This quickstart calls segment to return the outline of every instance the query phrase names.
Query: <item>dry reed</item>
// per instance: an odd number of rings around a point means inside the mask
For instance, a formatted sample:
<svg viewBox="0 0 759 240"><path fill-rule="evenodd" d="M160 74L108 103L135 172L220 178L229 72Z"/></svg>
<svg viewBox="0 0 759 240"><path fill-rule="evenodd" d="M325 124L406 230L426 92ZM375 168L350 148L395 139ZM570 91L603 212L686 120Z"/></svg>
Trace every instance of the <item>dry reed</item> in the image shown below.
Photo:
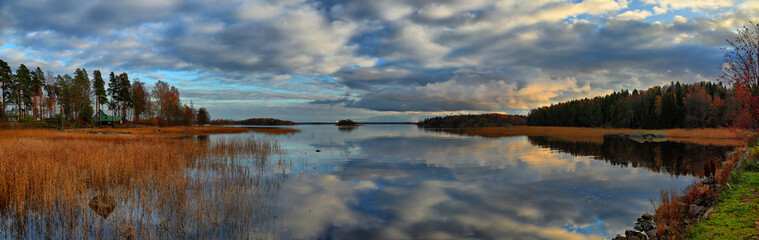
<svg viewBox="0 0 759 240"><path fill-rule="evenodd" d="M668 236L668 239L684 239L683 233L679 228L683 213L681 203L678 198L678 194L676 190L667 191L663 189L660 192L660 201L658 207L655 208L655 221L657 224L657 236Z"/></svg>
<svg viewBox="0 0 759 240"><path fill-rule="evenodd" d="M148 135L100 135L83 132L66 132L38 130L0 130L0 224L0 238L135 238L140 239L163 238L249 238L266 231L259 231L269 218L272 202L291 164L283 159L277 142L250 138L222 138L212 141L167 138ZM115 211L105 220L88 208L88 200L99 194L107 194L114 197L118 204Z"/></svg>
<svg viewBox="0 0 759 240"><path fill-rule="evenodd" d="M193 135L214 134L237 133L241 133L248 132L250 129L244 128L213 126L178 126L174 127L150 127L128 128L111 128L107 127L95 129L76 129L79 131L84 131L96 133L126 133L134 135Z"/></svg>
<svg viewBox="0 0 759 240"><path fill-rule="evenodd" d="M545 136L557 140L577 142L582 142L603 143L603 136L609 134L629 134L639 129L598 128L566 127L551 127L529 126L516 126L512 127L491 127L470 129L463 132L467 134L490 137L527 136ZM668 129L663 131L667 132L667 137L670 141L723 146L739 146L744 142L736 135L728 129Z"/></svg>
<svg viewBox="0 0 759 240"><path fill-rule="evenodd" d="M655 218L657 225L657 235L662 239L685 239L687 229L701 217L702 212L693 207L708 207L713 205L720 193L722 188L728 181L734 166L739 160L744 151L737 151L730 154L720 165L715 159L704 163L709 168L715 168L707 170L706 176L711 176L714 181L708 182L701 181L693 183L685 188L681 194L674 190L668 191L662 189L660 193L660 201L657 202L652 199L652 204L655 210Z"/></svg>

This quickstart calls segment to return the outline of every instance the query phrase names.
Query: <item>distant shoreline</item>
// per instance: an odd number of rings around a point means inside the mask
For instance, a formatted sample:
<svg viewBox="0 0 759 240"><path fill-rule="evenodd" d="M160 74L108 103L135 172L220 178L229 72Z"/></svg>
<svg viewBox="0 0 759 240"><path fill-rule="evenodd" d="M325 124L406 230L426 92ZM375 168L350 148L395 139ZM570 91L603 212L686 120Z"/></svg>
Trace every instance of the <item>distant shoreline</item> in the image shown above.
<svg viewBox="0 0 759 240"><path fill-rule="evenodd" d="M570 141L602 143L605 135L614 134L629 134L642 129L606 128L562 127L548 126L513 126L511 127L493 127L471 128L424 128L430 131L439 131L465 135L488 137L538 136L543 136ZM728 146L739 146L743 144L743 140L729 129L725 128L698 128L696 129L665 129L655 130L655 131L664 133L669 141Z"/></svg>
<svg viewBox="0 0 759 240"><path fill-rule="evenodd" d="M417 123L415 122L357 122L358 124L365 125L414 125ZM335 122L304 122L302 123L296 123L296 125L335 125Z"/></svg>

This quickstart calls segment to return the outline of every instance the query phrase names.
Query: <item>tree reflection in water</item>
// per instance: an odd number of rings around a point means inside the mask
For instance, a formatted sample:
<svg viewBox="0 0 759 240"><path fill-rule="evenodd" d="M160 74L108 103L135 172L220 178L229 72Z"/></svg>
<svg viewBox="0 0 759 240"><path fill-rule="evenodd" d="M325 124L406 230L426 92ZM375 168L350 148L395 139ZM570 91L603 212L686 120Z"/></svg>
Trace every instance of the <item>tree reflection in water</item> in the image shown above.
<svg viewBox="0 0 759 240"><path fill-rule="evenodd" d="M587 142L578 142L559 140L544 136L530 136L528 138L531 144L548 148L576 156L589 156L608 162L613 165L619 165L646 168L656 172L663 172L678 176L686 175L700 177L704 177L704 162L715 157L722 160L727 152L733 149L733 147L702 145L687 143L680 143L668 141L662 142L648 142L640 143L623 137L611 136L604 137L603 144Z"/></svg>

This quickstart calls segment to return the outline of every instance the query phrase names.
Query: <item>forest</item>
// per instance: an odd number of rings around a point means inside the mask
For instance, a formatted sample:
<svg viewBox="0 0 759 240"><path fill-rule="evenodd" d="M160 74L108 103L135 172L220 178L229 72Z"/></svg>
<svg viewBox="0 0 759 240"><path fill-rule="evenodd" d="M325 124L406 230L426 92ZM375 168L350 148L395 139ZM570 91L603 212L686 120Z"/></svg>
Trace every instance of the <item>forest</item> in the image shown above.
<svg viewBox="0 0 759 240"><path fill-rule="evenodd" d="M426 119L417 123L417 126L427 128L450 128L473 127L500 127L516 125L526 125L526 119L524 116L516 115L511 115L495 113L487 113L489 114L471 115L459 115L440 117L435 117Z"/></svg>
<svg viewBox="0 0 759 240"><path fill-rule="evenodd" d="M203 124L208 124L210 117L206 108L195 109L192 103L188 106L180 101L179 90L165 82L159 80L150 92L146 87L146 83L139 81L130 81L128 73L109 72L107 86L100 70L93 70L91 79L86 69L78 67L73 74L55 75L49 71L45 74L39 66L33 70L21 64L14 73L8 63L0 59L0 105L0 122L12 120L22 122L68 121L77 126L91 126L93 122L93 114L106 108L114 115L120 116L135 123L165 126Z"/></svg>
<svg viewBox="0 0 759 240"><path fill-rule="evenodd" d="M664 129L669 128L705 128L726 127L732 124L731 114L737 111L739 107L739 102L736 95L740 96L744 88L739 88L738 94L734 88L727 88L720 83L706 82L701 82L690 84L682 84L678 82L667 85L652 87L646 90L620 91L603 96L569 101L538 108L532 110L527 117L527 124L535 126L611 127L626 128Z"/></svg>
<svg viewBox="0 0 759 240"><path fill-rule="evenodd" d="M249 118L251 119L242 120L236 121L238 120L233 120L217 119L210 122L211 125L265 125L269 126L284 125L295 125L295 123L291 121L269 118Z"/></svg>

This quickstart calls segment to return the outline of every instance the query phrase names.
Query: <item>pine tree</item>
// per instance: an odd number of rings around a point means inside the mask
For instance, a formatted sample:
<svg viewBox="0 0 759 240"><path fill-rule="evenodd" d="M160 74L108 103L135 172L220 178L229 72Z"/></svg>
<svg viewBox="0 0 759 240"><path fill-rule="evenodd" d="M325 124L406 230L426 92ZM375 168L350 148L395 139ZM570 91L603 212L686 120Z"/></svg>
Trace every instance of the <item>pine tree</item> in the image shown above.
<svg viewBox="0 0 759 240"><path fill-rule="evenodd" d="M93 88L95 97L96 105L96 112L100 111L102 107L103 104L107 104L108 100L106 91L105 87L105 83L103 79L99 70L95 70L93 73L94 77L93 82Z"/></svg>
<svg viewBox="0 0 759 240"><path fill-rule="evenodd" d="M119 82L117 91L120 99L121 99L121 104L122 118L125 119L127 115L126 112L127 109L132 107L132 100L130 92L131 84L129 79L127 73L121 73L118 78L119 78Z"/></svg>
<svg viewBox="0 0 759 240"><path fill-rule="evenodd" d="M43 72L38 66L33 74L32 81L30 85L30 89L33 97L33 113L35 117L40 118L39 108L40 104L41 106L42 89L44 85L45 76Z"/></svg>
<svg viewBox="0 0 759 240"><path fill-rule="evenodd" d="M0 120L5 120L6 116L5 117L6 105L7 100L10 95L10 86L13 81L13 73L6 61L0 60L0 97L2 100L0 107Z"/></svg>
<svg viewBox="0 0 759 240"><path fill-rule="evenodd" d="M28 86L30 85L31 79L30 72L27 67L22 63L16 71L15 80L11 85L12 89L12 99L14 99L18 109L25 117L26 112L21 110L25 110L31 100L30 92Z"/></svg>
<svg viewBox="0 0 759 240"><path fill-rule="evenodd" d="M117 78L114 72L111 72L109 77L109 82L107 92L111 99L108 104L109 104L109 109L113 110L113 115L115 115L115 112L118 112L120 108L122 99L121 101L120 97L119 92L121 82L119 78Z"/></svg>

